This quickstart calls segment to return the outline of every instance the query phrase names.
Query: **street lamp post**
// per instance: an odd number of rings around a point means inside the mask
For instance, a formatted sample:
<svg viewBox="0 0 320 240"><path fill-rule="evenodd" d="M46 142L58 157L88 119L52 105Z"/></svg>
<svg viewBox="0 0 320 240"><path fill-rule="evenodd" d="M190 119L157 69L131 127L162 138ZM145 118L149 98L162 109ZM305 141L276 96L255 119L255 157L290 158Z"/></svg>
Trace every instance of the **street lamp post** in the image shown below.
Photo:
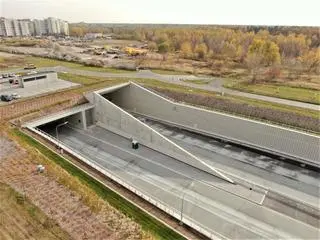
<svg viewBox="0 0 320 240"><path fill-rule="evenodd" d="M186 193L187 190L193 186L194 182L192 181L189 185L185 187L181 200L181 209L180 213L181 211L180 221L180 225L184 224L183 223L182 221L183 217L183 213L184 201Z"/></svg>
<svg viewBox="0 0 320 240"><path fill-rule="evenodd" d="M56 137L58 141L59 141L58 128L63 126L69 123L68 122L68 121L61 123L56 126ZM58 148L60 148L59 142L58 143Z"/></svg>

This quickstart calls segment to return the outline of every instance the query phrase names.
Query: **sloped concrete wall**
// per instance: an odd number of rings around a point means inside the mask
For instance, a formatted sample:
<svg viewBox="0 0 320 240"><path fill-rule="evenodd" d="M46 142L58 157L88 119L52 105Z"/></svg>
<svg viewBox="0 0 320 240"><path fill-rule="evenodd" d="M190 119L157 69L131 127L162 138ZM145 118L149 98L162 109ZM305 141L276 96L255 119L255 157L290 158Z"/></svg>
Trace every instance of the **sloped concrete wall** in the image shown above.
<svg viewBox="0 0 320 240"><path fill-rule="evenodd" d="M111 131L128 138L134 138L144 145L168 155L190 165L231 182L233 182L232 180L212 167L171 141L160 134L125 111L103 97L97 93L93 93L92 97L94 98L95 107L94 116L97 125L101 126Z"/></svg>
<svg viewBox="0 0 320 240"><path fill-rule="evenodd" d="M241 144L284 156L297 159L315 166L320 166L319 154L319 148L320 138L317 136L293 130L229 115L185 105L172 102L138 85L133 83L128 87L113 93L113 102L119 106L130 111L144 115L187 129L218 137Z"/></svg>

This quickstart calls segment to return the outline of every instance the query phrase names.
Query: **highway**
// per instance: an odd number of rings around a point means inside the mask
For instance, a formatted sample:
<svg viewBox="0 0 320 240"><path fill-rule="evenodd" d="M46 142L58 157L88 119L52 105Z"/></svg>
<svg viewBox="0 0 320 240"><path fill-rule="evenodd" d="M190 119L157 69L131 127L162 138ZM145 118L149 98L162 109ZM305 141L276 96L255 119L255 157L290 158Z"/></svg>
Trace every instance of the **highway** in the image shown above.
<svg viewBox="0 0 320 240"><path fill-rule="evenodd" d="M130 141L112 133L100 127L94 126L87 131L77 130L67 127L62 127L59 134L59 139L67 145L91 161L107 170L135 188L162 203L175 212L181 214L181 219L191 221L219 238L240 239L268 239L318 238L319 231L309 224L305 224L263 206L265 194L247 189L240 185L234 185L153 150L142 146L137 150L133 150L130 145ZM43 129L54 136L54 129Z"/></svg>
<svg viewBox="0 0 320 240"><path fill-rule="evenodd" d="M54 67L50 67L38 68L37 71L50 71L65 72L78 75L100 77L125 78L133 78L154 79L165 82L167 82L195 88L228 94L238 96L259 100L276 103L319 111L320 107L319 105L290 100L273 97L243 92L226 88L223 87L223 80L216 78L199 76L189 75L172 75L158 74L148 70L135 71L126 73L119 73L99 72L91 71L69 68L61 66ZM206 79L211 80L209 84L200 85L189 82L181 81L182 80L200 80ZM24 72L27 70L21 69L14 69L16 70L6 71L7 72ZM3 71L0 74L5 72Z"/></svg>
<svg viewBox="0 0 320 240"><path fill-rule="evenodd" d="M259 153L248 150L225 143L217 141L209 137L203 136L173 127L141 117L137 118L142 121L163 135L190 152L211 164L221 171L224 171L254 182L260 185L291 197L297 200L302 200L316 208L319 208L320 178L320 173L314 170L305 168L267 156L262 155Z"/></svg>

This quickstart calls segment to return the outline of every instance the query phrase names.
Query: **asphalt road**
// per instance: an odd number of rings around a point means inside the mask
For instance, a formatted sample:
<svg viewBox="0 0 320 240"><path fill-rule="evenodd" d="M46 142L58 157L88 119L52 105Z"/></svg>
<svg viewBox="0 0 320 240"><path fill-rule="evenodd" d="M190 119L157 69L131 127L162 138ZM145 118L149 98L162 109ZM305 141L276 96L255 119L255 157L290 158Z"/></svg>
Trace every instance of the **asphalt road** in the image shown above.
<svg viewBox="0 0 320 240"><path fill-rule="evenodd" d="M299 166L270 157L221 142L216 141L212 138L192 133L154 121L138 117L142 121L183 148L211 164L218 169L242 178L256 183L266 188L291 197L297 200L302 201L317 208L319 207L320 181L320 173L313 170L304 168Z"/></svg>
<svg viewBox="0 0 320 240"><path fill-rule="evenodd" d="M250 190L238 185L234 185L213 176L146 147L142 146L137 150L131 149L129 141L104 129L95 126L86 131L72 129L68 127L61 127L59 138L68 146L129 184L150 197L160 202L175 212L181 214L183 220L188 220L216 235L234 239L274 239L313 238L317 237L318 231L309 225L300 223L291 218L273 211L258 203L264 200L264 194ZM51 132L54 136L54 128Z"/></svg>
<svg viewBox="0 0 320 240"><path fill-rule="evenodd" d="M215 78L199 77L191 75L170 75L158 74L153 72L149 70L143 70L135 72L129 73L118 73L98 72L82 70L68 68L60 66L56 66L58 67L40 68L37 70L54 70L58 72L67 72L73 74L88 76L104 77L123 78L134 78L155 79L160 81L167 82L200 89L218 92L232 95L239 96L276 103L292 106L315 110L320 110L320 106L318 105L296 101L254 94L242 92L240 91L229 89L223 87L223 80ZM211 81L210 84L206 84L202 85L185 82L180 80L198 80L201 79L207 79ZM17 70L7 72L17 72L24 71L22 68Z"/></svg>

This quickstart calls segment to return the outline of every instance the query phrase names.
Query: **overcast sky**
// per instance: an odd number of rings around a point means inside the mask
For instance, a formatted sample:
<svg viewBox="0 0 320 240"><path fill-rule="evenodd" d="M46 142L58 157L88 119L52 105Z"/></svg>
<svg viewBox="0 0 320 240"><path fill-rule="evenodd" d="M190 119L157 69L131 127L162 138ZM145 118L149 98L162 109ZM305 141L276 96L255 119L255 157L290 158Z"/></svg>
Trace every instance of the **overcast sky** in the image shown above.
<svg viewBox="0 0 320 240"><path fill-rule="evenodd" d="M204 24L269 25L289 25L320 26L320 0L217 0L114 0L0 0L0 16L14 18L43 18L51 16L63 19L72 22L80 22L125 23L172 23L195 24Z"/></svg>

